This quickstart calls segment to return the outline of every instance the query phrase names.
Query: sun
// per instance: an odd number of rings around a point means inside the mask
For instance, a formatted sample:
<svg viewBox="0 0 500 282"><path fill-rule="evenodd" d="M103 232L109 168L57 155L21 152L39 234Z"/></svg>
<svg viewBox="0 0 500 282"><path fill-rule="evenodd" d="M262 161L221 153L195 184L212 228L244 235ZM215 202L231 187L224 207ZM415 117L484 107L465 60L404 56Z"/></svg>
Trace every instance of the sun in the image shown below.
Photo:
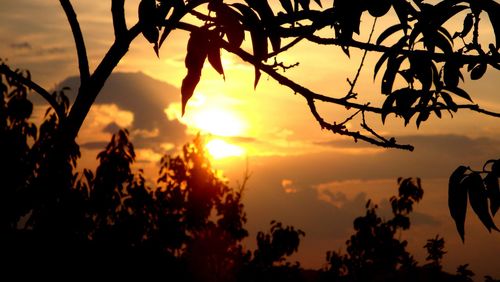
<svg viewBox="0 0 500 282"><path fill-rule="evenodd" d="M244 154L245 150L241 147L233 144L231 144L221 139L213 139L206 144L205 147L211 156L215 159L220 159L230 157L240 156Z"/></svg>
<svg viewBox="0 0 500 282"><path fill-rule="evenodd" d="M249 133L249 128L248 123L243 114L236 110L238 107L234 100L229 99L224 96L210 96L210 100L202 93L198 93L189 104L185 116L180 116L180 106L175 108L168 108L164 111L170 119L176 118L182 123L186 125L190 134L201 134L208 142L205 146L207 152L211 155L212 159L217 160L224 158L244 155L246 151L243 147L231 141L231 137L246 137Z"/></svg>
<svg viewBox="0 0 500 282"><path fill-rule="evenodd" d="M191 118L191 122L194 127L200 130L205 133L208 133L213 135L229 137L230 136L236 136L240 135L244 133L245 127L244 123L237 115L232 112L222 108L211 108L207 109L200 109L194 112Z"/></svg>

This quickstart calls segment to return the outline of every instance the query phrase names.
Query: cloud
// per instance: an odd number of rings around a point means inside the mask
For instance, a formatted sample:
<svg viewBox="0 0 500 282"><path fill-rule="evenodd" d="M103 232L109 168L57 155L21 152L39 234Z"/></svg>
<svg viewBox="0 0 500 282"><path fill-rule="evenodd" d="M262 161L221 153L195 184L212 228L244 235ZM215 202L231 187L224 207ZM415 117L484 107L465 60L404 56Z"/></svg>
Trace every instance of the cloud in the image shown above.
<svg viewBox="0 0 500 282"><path fill-rule="evenodd" d="M297 193L298 190L297 189L294 185L293 181L289 179L284 179L281 181L281 185L285 193L289 194L296 193Z"/></svg>
<svg viewBox="0 0 500 282"><path fill-rule="evenodd" d="M167 117L164 111L170 104L178 102L180 94L178 89L166 83L154 79L142 73L114 73L109 78L92 108L95 118L88 117L86 123L90 128L83 135L92 135L96 130L107 134L114 133L119 129L125 127L129 130L134 146L139 149L151 149L157 153L164 152L164 144L171 144L182 145L191 138L186 134L186 127L177 120L172 120ZM69 87L69 91L64 93L74 102L79 83L79 77L70 77L59 84L56 88ZM157 158L144 157L144 160L152 160ZM95 145L96 143L88 143L83 146ZM127 112L130 116L125 116L122 112Z"/></svg>
<svg viewBox="0 0 500 282"><path fill-rule="evenodd" d="M31 50L32 48L31 44L28 42L25 41L23 42L12 43L8 46L13 49L20 50L26 49L27 50Z"/></svg>

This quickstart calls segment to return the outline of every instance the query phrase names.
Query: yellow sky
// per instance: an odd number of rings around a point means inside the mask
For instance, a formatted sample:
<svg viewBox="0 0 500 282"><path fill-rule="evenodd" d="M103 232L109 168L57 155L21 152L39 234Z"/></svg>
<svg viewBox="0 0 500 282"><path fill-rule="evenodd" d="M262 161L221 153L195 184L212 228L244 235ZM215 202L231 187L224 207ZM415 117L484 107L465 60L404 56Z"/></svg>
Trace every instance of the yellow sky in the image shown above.
<svg viewBox="0 0 500 282"><path fill-rule="evenodd" d="M333 201L322 193L330 190L345 196L348 204L356 203L357 196L365 192L380 200L389 198L396 190L389 184L400 176L422 176L434 191L426 190L425 206L422 210L436 218L438 225L417 225L413 233L420 241L412 243L422 258L421 246L438 231L460 254L453 255L453 263L472 261L472 269L488 272L500 270L480 264L480 256L487 252L500 252L498 233L488 236L476 220L471 226L470 245L461 247L446 210L445 194L446 178L451 170L462 162L477 166L487 159L498 157L500 124L497 119L462 111L452 119L445 115L442 120L432 117L418 131L413 123L405 128L402 121L389 118L384 127L376 115L368 119L374 128L389 136L415 136L404 140L418 145L415 153L384 150L336 136L321 130L310 113L303 98L263 74L257 90L253 89L254 69L233 55L223 52L223 64L226 75L226 81L206 63L201 81L188 105L186 115L180 119L180 103L172 103L162 110L171 119L178 119L187 126L190 133L209 133L216 167L224 169L232 179L240 179L248 163L253 174L249 189L245 196L251 231L265 229L271 218L295 224L326 226L331 223L329 217L343 219L338 216L345 204ZM51 88L67 77L77 73L76 56L70 30L58 1L40 0L2 1L0 12L0 57L7 58L12 66L31 70L34 78L47 88ZM344 96L349 86L345 80L354 76L359 63L360 52L351 49L352 59L347 58L340 49L304 43L277 58L289 65L300 61L300 66L287 71L286 75L317 92L337 97ZM159 60L145 39L141 36L134 41L129 52L116 69L121 72L141 72L179 88L186 73L184 62L187 34L174 31L162 48ZM91 65L93 69L111 45L113 34L108 1L73 1L85 37ZM101 130L112 121L121 126L132 126L137 114L112 104L94 106L80 135L80 142L106 141L110 134ZM305 249L300 258L314 262L304 264L309 267L317 266L321 262L310 258L314 256L322 260L328 248L338 249L347 237L348 231L337 233L325 227L333 238L321 237L322 232L306 229ZM498 72L490 70L480 82L466 81L465 88L473 93L474 100L489 109L500 111L500 104ZM374 82L372 69L377 56L368 56L357 89L361 101L383 102L380 92L380 78ZM150 171L156 171L155 165L162 153L153 148L140 148L137 156ZM321 107L322 113L331 120L342 119L348 115L340 107ZM127 17L130 25L137 19L136 10L139 0L130 0L126 2ZM357 212L346 216L345 226L350 227L352 216L359 215L362 209L352 209ZM88 150L84 158L94 161L96 150ZM363 185L372 187L389 187L390 190L360 189ZM173 145L169 142L160 144L163 150L171 150ZM312 210L299 215L295 210L304 207ZM359 119L348 124L351 128L359 128ZM155 135L153 128L136 133ZM361 22L371 25L372 18L364 16ZM29 48L14 48L22 43L29 43ZM388 23L381 20L377 33ZM283 218L272 218L264 210ZM471 253L472 247L483 252ZM283 205L285 211L275 210ZM331 1L323 1L327 7ZM497 247L488 248L489 243Z"/></svg>

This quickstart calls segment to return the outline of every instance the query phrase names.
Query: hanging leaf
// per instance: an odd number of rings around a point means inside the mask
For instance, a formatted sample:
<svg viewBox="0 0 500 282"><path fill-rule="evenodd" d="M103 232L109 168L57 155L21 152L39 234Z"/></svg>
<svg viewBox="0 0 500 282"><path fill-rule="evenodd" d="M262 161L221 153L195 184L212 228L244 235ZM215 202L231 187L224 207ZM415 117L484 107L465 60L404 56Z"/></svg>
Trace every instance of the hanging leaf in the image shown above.
<svg viewBox="0 0 500 282"><path fill-rule="evenodd" d="M396 90L395 92L394 92L387 96L386 100L385 100L381 109L382 110L381 117L383 123L385 123L386 116L390 113L392 112L393 106L394 103L398 94Z"/></svg>
<svg viewBox="0 0 500 282"><path fill-rule="evenodd" d="M167 2L169 3L164 5L171 5L173 9L173 10L172 14L168 20L170 22L174 22L180 20L180 18L184 15L185 11L185 4L183 0L175 0ZM165 40L172 30L172 28L164 28L161 37L159 41L159 47L161 47ZM159 18L162 20L165 18ZM166 17L169 14L167 13ZM161 1L164 2L166 1Z"/></svg>
<svg viewBox="0 0 500 282"><path fill-rule="evenodd" d="M455 223L458 232L463 242L465 230L464 226L465 222L467 207L467 187L461 183L466 175L467 167L463 166L459 166L452 174L449 179L448 202L450 213Z"/></svg>
<svg viewBox="0 0 500 282"><path fill-rule="evenodd" d="M287 13L292 14L294 10L293 11L293 7L291 1L292 0L280 0L280 2L282 6Z"/></svg>
<svg viewBox="0 0 500 282"><path fill-rule="evenodd" d="M425 110L421 111L417 118L416 123L417 128L419 128L420 124L428 119L429 115L430 117L430 112L428 110Z"/></svg>
<svg viewBox="0 0 500 282"><path fill-rule="evenodd" d="M484 1L484 5L485 3L487 5L486 9L485 9L491 22L494 31L496 42L496 48L500 48L500 15L499 17L500 11L500 5L498 2L492 1Z"/></svg>
<svg viewBox="0 0 500 282"><path fill-rule="evenodd" d="M397 51L406 45L407 37L408 36L405 36L402 38L395 44L391 47L391 50L383 53L380 58L377 62L374 68L374 81L375 79L377 74L384 62L391 56L398 53Z"/></svg>
<svg viewBox="0 0 500 282"><path fill-rule="evenodd" d="M314 1L320 8L324 8L322 6L321 0L314 0Z"/></svg>
<svg viewBox="0 0 500 282"><path fill-rule="evenodd" d="M381 17L383 16L390 10L391 6L391 1L389 0L379 0L375 1L373 0L371 1L367 1L367 9L371 16L376 17Z"/></svg>
<svg viewBox="0 0 500 282"><path fill-rule="evenodd" d="M460 74L459 66L455 63L449 61L445 63L443 70L443 78L446 86L452 88L454 88L458 86Z"/></svg>
<svg viewBox="0 0 500 282"><path fill-rule="evenodd" d="M216 43L211 42L208 47L208 51L207 54L208 60L212 67L220 74L224 76L224 72L222 64L221 59L220 47L215 44Z"/></svg>
<svg viewBox="0 0 500 282"><path fill-rule="evenodd" d="M254 84L254 88L255 90L257 86L261 76L261 74L260 70L256 67L255 68L255 73Z"/></svg>
<svg viewBox="0 0 500 282"><path fill-rule="evenodd" d="M187 76L183 79L181 88L182 106L182 115L184 115L186 106L188 101L192 96L196 86L200 80L202 68L205 60L208 54L207 45L208 47L208 38L207 34L206 29L199 29L199 30L191 32L190 37L188 41L187 48L187 52L185 60L185 65L188 70Z"/></svg>
<svg viewBox="0 0 500 282"><path fill-rule="evenodd" d="M259 61L266 60L268 55L268 43L266 33L262 23L252 9L240 3L236 3L232 5L239 10L243 16L242 20L244 25L250 28L250 32L252 40L253 53L255 58ZM261 74L258 66L255 66L255 71L254 88L256 88L258 83L260 79Z"/></svg>
<svg viewBox="0 0 500 282"><path fill-rule="evenodd" d="M409 27L406 25L400 24L396 24L384 30L377 39L376 42L377 45L379 45L386 39L391 35L400 30L405 30Z"/></svg>
<svg viewBox="0 0 500 282"><path fill-rule="evenodd" d="M389 57L386 70L383 77L381 87L381 91L382 93L387 95L391 93L394 82L396 75L397 74L402 62L406 59L403 55L398 57Z"/></svg>
<svg viewBox="0 0 500 282"><path fill-rule="evenodd" d="M410 56L410 68L422 85L422 89L424 92L428 92L432 86L433 76L433 69L432 67L433 63L431 59L426 56Z"/></svg>
<svg viewBox="0 0 500 282"><path fill-rule="evenodd" d="M222 28L226 34L229 42L233 47L239 48L244 40L244 29L243 25L239 22L239 14L235 11L228 5L224 4L214 6L217 18L220 23L222 23Z"/></svg>
<svg viewBox="0 0 500 282"><path fill-rule="evenodd" d="M457 112L458 108L457 104L456 104L448 93L442 91L441 93L440 91L440 95L446 104L446 105L451 111L456 112Z"/></svg>
<svg viewBox="0 0 500 282"><path fill-rule="evenodd" d="M487 193L490 203L490 210L492 215L495 216L497 212L500 207L500 187L498 178L494 173L490 173L485 177L484 182L486 187Z"/></svg>
<svg viewBox="0 0 500 282"><path fill-rule="evenodd" d="M472 13L468 13L464 19L463 28L461 32L456 32L453 37L453 39L459 37L463 38L467 36L472 29L473 25L473 15Z"/></svg>
<svg viewBox="0 0 500 282"><path fill-rule="evenodd" d="M309 10L310 0L299 0L299 3L302 8L302 9L307 11Z"/></svg>
<svg viewBox="0 0 500 282"><path fill-rule="evenodd" d="M452 88L445 86L444 89L448 91L452 92L458 96L462 97L462 98L466 99L471 102L473 102L473 101L468 93L464 90L458 87Z"/></svg>
<svg viewBox="0 0 500 282"><path fill-rule="evenodd" d="M201 73L196 73L193 71L188 71L188 73L184 79L183 79L181 87L182 117L185 113L185 110L187 103L192 96L196 87L199 82L201 77Z"/></svg>
<svg viewBox="0 0 500 282"><path fill-rule="evenodd" d="M470 73L470 76L472 80L476 80L480 79L483 76L487 69L487 64L485 63L481 63L474 67Z"/></svg>
<svg viewBox="0 0 500 282"><path fill-rule="evenodd" d="M159 38L159 31L156 25L156 21L155 21L157 17L156 12L156 4L155 0L142 0L139 4L138 11L139 23L141 27L141 31L143 35L148 41L148 42L156 44Z"/></svg>
<svg viewBox="0 0 500 282"><path fill-rule="evenodd" d="M499 231L492 219L488 209L488 204L486 191L481 176L477 173L473 173L468 176L464 181L464 185L466 185L468 189L469 193L469 201L472 208L483 224L491 233L491 229Z"/></svg>

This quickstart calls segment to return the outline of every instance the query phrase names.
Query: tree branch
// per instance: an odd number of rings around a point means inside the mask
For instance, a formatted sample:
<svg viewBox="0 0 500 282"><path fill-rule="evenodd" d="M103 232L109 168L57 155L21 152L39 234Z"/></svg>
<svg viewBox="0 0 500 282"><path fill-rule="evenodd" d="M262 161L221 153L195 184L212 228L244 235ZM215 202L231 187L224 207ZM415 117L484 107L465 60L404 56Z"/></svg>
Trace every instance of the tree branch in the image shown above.
<svg viewBox="0 0 500 282"><path fill-rule="evenodd" d="M83 37L77 18L77 16L69 0L60 0L60 3L63 8L66 15L71 28L77 51L79 66L81 83L82 85L86 83L90 77L89 65L87 56L86 49Z"/></svg>
<svg viewBox="0 0 500 282"><path fill-rule="evenodd" d="M319 94L301 85L277 72L271 65L264 64L249 53L240 48L236 48L224 40L220 39L219 42L222 48L238 56L245 61L256 66L281 84L289 88L307 99L311 99L334 104L348 108L357 109L378 114L382 114L382 109L364 104L352 103L343 98L336 98ZM468 109L496 117L500 117L500 114L480 108L478 105L459 105L456 107L461 108ZM194 31L200 28L196 26L188 23L181 22L174 28L176 28L188 31ZM441 108L436 109L442 111L446 111L449 109ZM360 42L360 44L367 45L373 45L369 44Z"/></svg>
<svg viewBox="0 0 500 282"><path fill-rule="evenodd" d="M68 116L65 129L68 136L68 138L75 139L91 107L105 82L119 62L125 55L128 51L130 44L141 32L139 24L136 24L119 39L115 39L115 41L108 51L103 59L90 78L89 83L82 85L79 91L75 101Z"/></svg>
<svg viewBox="0 0 500 282"><path fill-rule="evenodd" d="M127 30L126 21L125 17L124 4L125 0L112 0L112 4L111 8L113 23L115 38L118 38L117 39L122 37L126 34Z"/></svg>
<svg viewBox="0 0 500 282"><path fill-rule="evenodd" d="M307 40L322 45L331 45L351 47L367 51L371 51L380 53L393 52L408 56L412 55L419 56L425 56L437 62L445 62L451 60L464 64L473 63L485 59L493 66L498 63L492 56L476 55L470 55L455 53L449 55L442 53L431 53L426 50L421 50L393 49L391 47L369 43L361 42L354 40L346 41L333 38L324 38L311 34L306 37Z"/></svg>
<svg viewBox="0 0 500 282"><path fill-rule="evenodd" d="M331 124L325 121L317 111L315 104L313 99L306 99L311 112L320 125L322 129L326 129L336 134L353 137L356 143L358 140L362 140L371 144L386 148L395 148L405 150L413 151L414 149L413 145L408 145L400 144L396 143L394 137L389 140L375 133L372 129L368 127L364 121L364 113L362 110L363 116L363 120L362 127L367 130L379 139L379 140L369 137L358 132L352 132L347 130L343 124Z"/></svg>
<svg viewBox="0 0 500 282"><path fill-rule="evenodd" d="M61 121L65 117L63 109L59 105L54 97L46 90L38 84L31 80L23 76L19 73L12 70L5 64L0 64L0 72L9 77L15 80L36 92L45 99L54 110Z"/></svg>

